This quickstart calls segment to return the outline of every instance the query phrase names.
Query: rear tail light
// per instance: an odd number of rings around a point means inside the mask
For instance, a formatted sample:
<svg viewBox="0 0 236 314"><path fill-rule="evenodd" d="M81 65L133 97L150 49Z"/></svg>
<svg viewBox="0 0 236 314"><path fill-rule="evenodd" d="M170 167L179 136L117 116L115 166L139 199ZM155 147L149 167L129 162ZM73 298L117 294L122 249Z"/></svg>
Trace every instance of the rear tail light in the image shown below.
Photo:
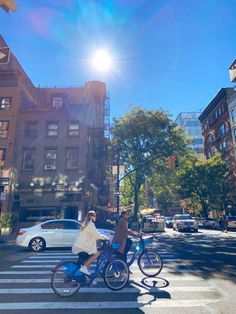
<svg viewBox="0 0 236 314"><path fill-rule="evenodd" d="M27 232L24 230L20 230L18 233L18 235L23 235Z"/></svg>

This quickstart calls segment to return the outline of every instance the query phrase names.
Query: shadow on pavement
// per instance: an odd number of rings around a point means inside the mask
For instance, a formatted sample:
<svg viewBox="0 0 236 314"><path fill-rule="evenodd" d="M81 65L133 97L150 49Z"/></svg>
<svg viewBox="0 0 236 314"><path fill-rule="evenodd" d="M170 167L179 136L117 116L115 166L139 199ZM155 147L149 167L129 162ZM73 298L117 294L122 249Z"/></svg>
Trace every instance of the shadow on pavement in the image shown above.
<svg viewBox="0 0 236 314"><path fill-rule="evenodd" d="M179 263L175 266L171 267L171 272L177 274L181 274L184 268L189 267L197 272L194 274L206 279L211 278L217 278L226 279L233 282L236 282L236 238L219 233L208 235L202 233L197 235L190 233L176 239L174 239L174 248L183 259L183 264Z"/></svg>

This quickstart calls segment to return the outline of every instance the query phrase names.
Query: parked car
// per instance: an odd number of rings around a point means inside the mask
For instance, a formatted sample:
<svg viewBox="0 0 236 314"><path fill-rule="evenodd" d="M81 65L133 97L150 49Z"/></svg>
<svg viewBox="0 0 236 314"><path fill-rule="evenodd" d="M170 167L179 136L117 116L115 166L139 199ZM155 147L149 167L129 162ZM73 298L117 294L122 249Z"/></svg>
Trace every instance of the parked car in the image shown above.
<svg viewBox="0 0 236 314"><path fill-rule="evenodd" d="M228 222L228 230L232 229L236 229L236 216L227 216L226 218Z"/></svg>
<svg viewBox="0 0 236 314"><path fill-rule="evenodd" d="M219 229L219 223L217 219L202 217L201 217L198 222L199 227L208 228L215 229Z"/></svg>
<svg viewBox="0 0 236 314"><path fill-rule="evenodd" d="M143 232L164 232L165 230L165 220L160 218L161 217L151 216L153 215L148 215L142 219L141 228Z"/></svg>
<svg viewBox="0 0 236 314"><path fill-rule="evenodd" d="M165 217L166 225L167 228L173 228L173 216L167 216L169 217Z"/></svg>
<svg viewBox="0 0 236 314"><path fill-rule="evenodd" d="M28 228L23 228L19 230L18 235L16 239L16 243L18 246L31 248L32 251L38 252L46 248L67 247L72 247L73 242L75 241L76 235L82 223L76 220L68 219L56 219L54 220L49 220L39 224L33 226ZM108 236L111 242L114 235L114 231L108 229L98 228L97 229L99 232Z"/></svg>
<svg viewBox="0 0 236 314"><path fill-rule="evenodd" d="M173 230L182 231L186 230L189 231L194 230L192 231L198 232L198 224L196 220L192 218L193 217L187 214L177 214L179 215L175 215L173 221Z"/></svg>

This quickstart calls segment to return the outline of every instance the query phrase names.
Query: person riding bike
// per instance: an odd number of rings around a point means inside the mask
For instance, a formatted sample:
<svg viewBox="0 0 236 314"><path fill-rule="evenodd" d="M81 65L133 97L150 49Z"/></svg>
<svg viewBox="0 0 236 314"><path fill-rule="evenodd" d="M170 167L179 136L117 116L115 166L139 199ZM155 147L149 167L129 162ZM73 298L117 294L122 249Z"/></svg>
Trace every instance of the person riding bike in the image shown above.
<svg viewBox="0 0 236 314"><path fill-rule="evenodd" d="M72 251L75 255L79 253L84 252L88 254L88 258L79 269L82 272L88 275L90 275L90 271L89 270L90 266L95 259L100 255L100 253L97 249L97 240L101 239L102 240L110 240L107 236L102 234L98 232L95 226L96 216L96 212L91 210L87 214L83 223L78 233L75 241L72 247Z"/></svg>
<svg viewBox="0 0 236 314"><path fill-rule="evenodd" d="M115 247L118 243L117 254L117 255L123 259L125 261L127 261L127 254L129 251L132 245L132 240L128 238L128 235L131 235L136 236L138 233L130 229L128 229L128 224L129 212L127 211L122 211L119 221L115 229L115 232L114 237L112 242L115 244Z"/></svg>

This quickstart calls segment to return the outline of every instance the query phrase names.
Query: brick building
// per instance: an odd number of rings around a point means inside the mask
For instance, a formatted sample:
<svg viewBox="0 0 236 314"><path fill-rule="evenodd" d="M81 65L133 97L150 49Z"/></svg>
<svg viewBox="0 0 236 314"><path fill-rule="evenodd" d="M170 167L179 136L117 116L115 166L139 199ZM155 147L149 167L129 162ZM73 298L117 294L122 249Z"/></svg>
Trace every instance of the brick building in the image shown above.
<svg viewBox="0 0 236 314"><path fill-rule="evenodd" d="M233 137L232 133L233 129L231 123L230 114L230 110L229 105L235 92L233 88L222 88L211 101L201 114L199 117L199 119L202 125L202 130L204 145L204 153L207 159L211 157L214 152L220 152L223 159L228 161L231 170L230 175L232 179L230 189L233 192L236 188L236 172L235 155L233 141Z"/></svg>
<svg viewBox="0 0 236 314"><path fill-rule="evenodd" d="M12 52L9 58L9 62L0 64L0 163L1 213L12 212L17 216L21 226L31 222L56 217L79 218L83 215L84 211L92 206L107 206L109 193L106 181L106 139L104 135L105 127L106 86L103 82L95 81L87 82L84 87L44 88L35 87ZM7 47L5 41L0 36L0 47Z"/></svg>

